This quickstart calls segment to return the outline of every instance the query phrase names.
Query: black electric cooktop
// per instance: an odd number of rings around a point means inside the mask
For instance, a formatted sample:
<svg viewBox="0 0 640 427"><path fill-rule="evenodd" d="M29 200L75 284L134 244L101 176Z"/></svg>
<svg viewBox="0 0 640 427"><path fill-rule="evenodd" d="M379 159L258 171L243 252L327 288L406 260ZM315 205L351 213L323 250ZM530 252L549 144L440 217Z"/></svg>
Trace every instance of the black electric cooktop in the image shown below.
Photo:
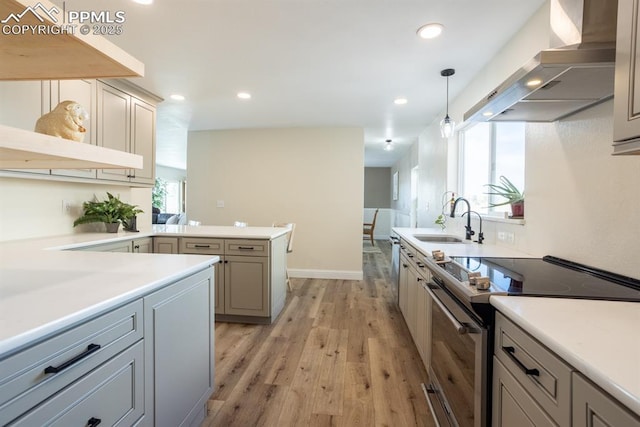
<svg viewBox="0 0 640 427"><path fill-rule="evenodd" d="M493 292L505 293L509 295L557 297L595 299L640 302L640 280L635 279L565 260L551 256L540 258L451 257L455 263L446 263L445 269L460 281L467 281L469 272L480 272L481 276L488 277L494 288Z"/></svg>

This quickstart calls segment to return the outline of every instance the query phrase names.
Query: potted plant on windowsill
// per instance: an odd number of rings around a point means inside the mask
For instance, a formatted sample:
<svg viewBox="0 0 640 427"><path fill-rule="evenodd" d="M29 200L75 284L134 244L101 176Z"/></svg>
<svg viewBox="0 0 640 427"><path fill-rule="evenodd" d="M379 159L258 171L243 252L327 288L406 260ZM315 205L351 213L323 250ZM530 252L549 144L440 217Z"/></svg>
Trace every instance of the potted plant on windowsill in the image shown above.
<svg viewBox="0 0 640 427"><path fill-rule="evenodd" d="M96 200L83 203L83 215L74 221L74 227L81 224L100 222L104 222L107 232L116 233L121 223L124 225L126 230L131 231L135 231L135 219L137 214L144 212L136 206L123 202L118 198L107 192L107 199L103 201Z"/></svg>
<svg viewBox="0 0 640 427"><path fill-rule="evenodd" d="M509 179L504 176L499 177L500 184L484 184L492 191L485 193L491 196L499 196L505 198L505 201L498 203L490 203L489 206L494 207L510 204L512 213L511 218L524 218L524 192L521 192Z"/></svg>

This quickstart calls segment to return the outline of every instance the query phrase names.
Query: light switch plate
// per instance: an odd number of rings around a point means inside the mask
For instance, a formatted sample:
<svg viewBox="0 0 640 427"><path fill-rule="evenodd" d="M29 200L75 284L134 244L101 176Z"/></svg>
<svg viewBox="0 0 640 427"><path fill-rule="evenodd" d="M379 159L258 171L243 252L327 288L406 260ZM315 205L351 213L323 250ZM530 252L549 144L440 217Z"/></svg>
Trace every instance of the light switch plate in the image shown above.
<svg viewBox="0 0 640 427"><path fill-rule="evenodd" d="M225 204L224 205L224 200L217 200L216 207L219 208L224 208Z"/></svg>

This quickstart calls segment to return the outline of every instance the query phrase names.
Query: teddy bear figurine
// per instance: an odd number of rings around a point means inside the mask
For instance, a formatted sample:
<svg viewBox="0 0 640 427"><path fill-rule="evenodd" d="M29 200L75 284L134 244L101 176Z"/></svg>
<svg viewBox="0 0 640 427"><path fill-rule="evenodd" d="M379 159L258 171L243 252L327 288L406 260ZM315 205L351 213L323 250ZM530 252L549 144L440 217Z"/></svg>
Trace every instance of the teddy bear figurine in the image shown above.
<svg viewBox="0 0 640 427"><path fill-rule="evenodd" d="M50 112L42 116L36 121L35 132L63 138L79 142L83 142L86 129L82 123L89 118L89 114L81 105L74 101L67 100L60 103Z"/></svg>

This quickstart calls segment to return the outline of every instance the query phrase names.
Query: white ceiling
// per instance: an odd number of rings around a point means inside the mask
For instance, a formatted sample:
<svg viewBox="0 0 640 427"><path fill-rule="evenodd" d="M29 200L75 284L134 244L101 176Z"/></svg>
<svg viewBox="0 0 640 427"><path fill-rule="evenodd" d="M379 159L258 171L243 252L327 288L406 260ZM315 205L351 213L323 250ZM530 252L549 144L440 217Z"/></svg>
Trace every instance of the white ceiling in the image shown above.
<svg viewBox="0 0 640 427"><path fill-rule="evenodd" d="M131 80L166 100L159 105L157 131L157 164L185 169L187 130L288 127L354 126L365 128L365 166L391 166L417 138L420 132L445 109L446 81L439 73L443 68L456 68L456 74L450 78L450 100L456 95L539 7L545 0L248 0L156 0L148 7L127 0L66 0L66 10L125 11L124 34L107 38L146 64L146 77ZM445 27L443 35L432 41L416 37L416 29L428 22L441 22ZM392 152L383 151L384 139L391 139L398 147ZM238 100L236 93L242 90L252 93L252 100ZM407 105L399 106L392 102L400 95L408 99ZM173 93L183 94L187 100L180 102L168 98Z"/></svg>

